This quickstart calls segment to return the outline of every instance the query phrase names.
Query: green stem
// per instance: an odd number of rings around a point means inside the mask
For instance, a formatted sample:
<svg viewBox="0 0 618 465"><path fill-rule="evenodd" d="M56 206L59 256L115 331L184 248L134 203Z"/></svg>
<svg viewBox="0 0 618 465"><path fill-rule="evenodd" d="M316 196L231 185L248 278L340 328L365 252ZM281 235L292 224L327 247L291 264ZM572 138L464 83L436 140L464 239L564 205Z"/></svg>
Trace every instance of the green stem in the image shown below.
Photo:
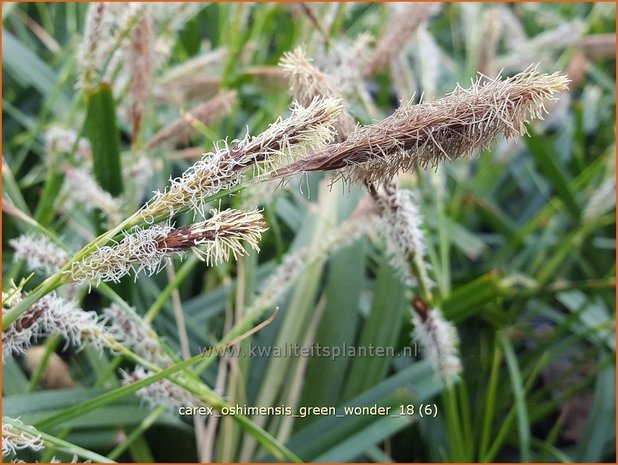
<svg viewBox="0 0 618 465"><path fill-rule="evenodd" d="M195 364L207 355L199 354L165 369L161 369L134 353L107 335L100 334L99 337L106 339L113 349L117 351L154 372L152 375L89 400L43 420L36 426L42 430L95 409L112 401L119 397L133 393L140 389L165 378L176 384L218 410L229 406L224 400L220 398L207 386L195 380L173 375ZM239 423L251 434L271 453L281 460L286 459L296 462L300 462L299 458L273 437L245 416L235 415L233 419ZM230 344L221 343L213 348L211 353L216 354Z"/></svg>

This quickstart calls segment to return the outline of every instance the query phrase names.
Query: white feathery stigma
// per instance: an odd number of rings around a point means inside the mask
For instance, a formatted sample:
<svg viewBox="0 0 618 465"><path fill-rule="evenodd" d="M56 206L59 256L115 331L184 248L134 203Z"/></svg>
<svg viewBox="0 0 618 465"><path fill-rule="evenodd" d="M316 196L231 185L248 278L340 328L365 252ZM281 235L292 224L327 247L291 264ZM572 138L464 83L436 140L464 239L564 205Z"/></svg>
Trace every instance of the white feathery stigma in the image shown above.
<svg viewBox="0 0 618 465"><path fill-rule="evenodd" d="M92 175L84 169L78 168L66 168L66 179L69 203L82 203L86 209L91 210L94 208L101 210L107 217L107 223L110 227L119 223L121 219L120 206L120 200L112 196L111 194L100 187Z"/></svg>
<svg viewBox="0 0 618 465"><path fill-rule="evenodd" d="M262 234L267 228L259 211L255 210L246 212L230 209L219 211L213 209L208 220L175 229L168 223L154 225L144 229L137 227L130 233L125 233L124 238L115 244L101 247L82 260L73 262L71 270L67 271L75 282L90 282L96 284L102 281L118 282L123 277L131 273L136 276L144 270L149 276L158 273L164 265L166 259L175 254L183 258L185 252L190 250L209 265L217 265L227 261L232 257L235 259L247 253L243 245L245 243L251 248L259 251L258 243Z"/></svg>
<svg viewBox="0 0 618 465"><path fill-rule="evenodd" d="M50 335L59 335L66 339L67 345L71 344L81 349L86 342L98 348L111 346L107 338L117 339L104 325L104 320L94 311L87 312L78 307L74 302L70 302L58 297L54 292L43 297L36 302L9 327L2 335L3 362L11 355L24 354L33 342ZM3 314L9 309L3 294Z"/></svg>
<svg viewBox="0 0 618 465"><path fill-rule="evenodd" d="M2 453L3 457L16 454L20 450L27 449L31 449L35 451L39 451L43 449L44 445L40 435L26 431L20 427L25 426L19 419L14 419L7 417L3 417L2 426ZM15 427L14 425L18 425L19 427Z"/></svg>
<svg viewBox="0 0 618 465"><path fill-rule="evenodd" d="M454 326L443 317L439 309L436 308L428 310L424 316L420 315L418 311L412 311L413 330L412 337L420 346L422 351L425 355L432 365L436 373L449 385L456 381L460 374L462 369L457 347L459 342L457 332Z"/></svg>
<svg viewBox="0 0 618 465"><path fill-rule="evenodd" d="M135 393L152 407L160 405L167 405L175 411L180 407L187 406L195 406L196 400L190 393L166 379L162 379L140 389ZM137 366L133 372L127 372L121 369L122 384L127 385L141 380L153 374L151 371L147 370L141 366Z"/></svg>
<svg viewBox="0 0 618 465"><path fill-rule="evenodd" d="M146 204L141 213L143 219L150 222L155 217L166 214L172 216L182 208L190 208L204 217L204 198L235 186L240 180L243 173L249 168L269 167L282 157L296 157L305 155L310 151L322 148L332 140L334 135L333 126L341 110L340 99L316 99L306 108L297 104L292 108L291 115L284 120L280 118L256 138L248 136L229 144L225 141L220 141L214 152L207 153L179 177L171 180L167 189L162 192L156 192L153 198Z"/></svg>
<svg viewBox="0 0 618 465"><path fill-rule="evenodd" d="M390 184L377 191L376 201L380 212L380 223L382 227L382 233L386 240L387 253L390 262L407 286L413 286L415 282L408 260L413 259L417 263L419 271L424 274L420 278L425 282L429 282L427 274L427 265L424 259L425 255L425 246L422 228L423 224L423 217L416 204L415 195L412 191L398 188L395 184Z"/></svg>
<svg viewBox="0 0 618 465"><path fill-rule="evenodd" d="M103 315L105 316L109 330L114 334L119 335L119 339L126 345L132 347L134 352L146 360L159 366L168 366L172 361L168 354L165 353L157 341L154 332L147 323L140 321L138 317L132 313L122 308L119 304L114 303L103 310Z"/></svg>

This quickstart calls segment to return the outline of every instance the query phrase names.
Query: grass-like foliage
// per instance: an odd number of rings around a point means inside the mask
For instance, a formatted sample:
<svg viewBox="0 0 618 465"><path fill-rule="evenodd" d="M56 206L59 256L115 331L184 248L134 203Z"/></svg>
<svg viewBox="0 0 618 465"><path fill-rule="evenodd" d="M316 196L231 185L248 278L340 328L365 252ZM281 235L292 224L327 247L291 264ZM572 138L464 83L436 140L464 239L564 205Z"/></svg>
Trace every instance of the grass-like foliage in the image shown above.
<svg viewBox="0 0 618 465"><path fill-rule="evenodd" d="M184 462L308 461L495 462L615 462L615 6L609 3L425 4L409 3L3 3L3 337L3 461Z"/></svg>

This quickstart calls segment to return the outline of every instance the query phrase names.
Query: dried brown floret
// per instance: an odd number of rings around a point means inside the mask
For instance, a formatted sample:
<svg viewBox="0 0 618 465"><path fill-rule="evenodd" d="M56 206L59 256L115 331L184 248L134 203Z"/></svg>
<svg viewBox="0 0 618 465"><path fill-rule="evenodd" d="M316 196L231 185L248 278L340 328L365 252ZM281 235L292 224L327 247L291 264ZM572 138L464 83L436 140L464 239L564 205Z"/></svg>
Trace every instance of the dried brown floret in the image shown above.
<svg viewBox="0 0 618 465"><path fill-rule="evenodd" d="M489 146L500 133L509 138L527 133L525 123L530 119L542 119L546 111L543 103L548 100L555 100L555 94L566 90L568 81L565 76L555 73L551 75L541 74L533 67L515 76L504 80L483 78L482 82L478 80L468 89L457 87L452 93L441 99L416 105L402 105L392 115L377 123L357 129L344 142L329 146L308 158L297 161L273 173L275 177L289 176L299 172L331 170L339 170L342 177L353 182L388 182L397 174L415 169L417 165L423 168L435 165L440 162L470 155Z"/></svg>

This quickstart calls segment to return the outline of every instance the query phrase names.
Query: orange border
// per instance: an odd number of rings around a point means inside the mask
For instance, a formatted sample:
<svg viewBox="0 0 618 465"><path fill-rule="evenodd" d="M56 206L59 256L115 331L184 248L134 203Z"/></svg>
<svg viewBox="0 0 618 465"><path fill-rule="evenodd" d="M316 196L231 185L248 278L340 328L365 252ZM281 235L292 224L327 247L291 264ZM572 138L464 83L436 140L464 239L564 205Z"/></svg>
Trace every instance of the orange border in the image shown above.
<svg viewBox="0 0 618 465"><path fill-rule="evenodd" d="M284 3L293 2L293 0L278 0L274 2L259 0L252 2L242 2L242 0L230 0L222 3ZM331 2L334 3L394 3L405 2L405 0L381 1L371 2L363 0L355 2L354 0L345 0L340 2ZM604 2L601 0L593 0L585 2L570 1L562 2L558 0L544 0L548 3L612 3L614 2ZM2 13L4 3L20 3L16 1L0 1L0 16ZM520 3L522 0L509 1L499 0L491 3ZM0 216L0 249L2 242L2 219ZM490 3L484 0L468 0L469 3ZM48 0L40 3L68 3L56 0ZM2 95L2 73L0 73L0 98ZM0 36L0 61L2 58L2 39ZM164 3L166 0L151 0L151 3ZM615 411L616 426L618 422L618 407ZM187 3L202 3L198 0L188 0ZM615 261L618 261L618 250L615 248ZM0 364L0 383L2 380L2 364ZM25 0L21 3L37 3L32 0ZM85 0L78 0L74 3L90 3ZM0 114L0 130L3 123L2 114ZM618 302L618 289L615 289L615 298ZM618 386L618 370L617 368L616 373L616 386ZM449 0L448 0L443 3L463 3ZM108 3L122 3L118 0L112 0ZM310 0L306 3L316 3L320 0ZM618 444L615 451L617 461L618 459ZM615 70L618 76L618 62L616 62ZM3 140L0 140L0 152L2 149ZM2 413L2 401L0 401L0 413ZM0 260L0 274L2 271L2 263ZM618 237L618 223L615 230ZM474 463L465 462L464 465L471 465ZM616 131L618 134L618 121L616 124ZM2 178L0 178L0 188L2 188ZM618 345L618 335L616 335L616 345ZM352 463L349 465L362 465L359 463ZM618 11L615 19L618 24ZM616 404L618 404L618 392L616 398ZM615 122L618 111L618 109L615 115ZM3 283L0 280L0 289ZM187 465L193 465L193 463L187 463ZM618 46L616 50L618 56ZM618 106L618 97L616 102ZM617 361L616 366L618 368L618 362ZM515 465L520 463L511 463Z"/></svg>

